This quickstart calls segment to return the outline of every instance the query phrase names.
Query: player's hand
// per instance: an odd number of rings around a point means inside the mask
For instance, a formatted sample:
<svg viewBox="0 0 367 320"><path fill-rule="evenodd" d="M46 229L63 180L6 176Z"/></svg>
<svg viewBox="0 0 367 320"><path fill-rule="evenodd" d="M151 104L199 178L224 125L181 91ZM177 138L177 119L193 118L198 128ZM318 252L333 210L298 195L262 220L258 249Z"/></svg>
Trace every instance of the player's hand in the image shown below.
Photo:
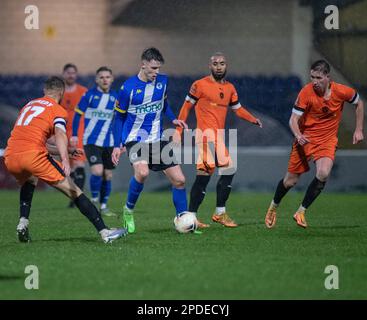
<svg viewBox="0 0 367 320"><path fill-rule="evenodd" d="M182 128L187 129L188 129L188 125L182 120L180 120L176 119L172 121L173 124Z"/></svg>
<svg viewBox="0 0 367 320"><path fill-rule="evenodd" d="M69 177L70 175L71 170L70 166L69 159L66 159L62 160L62 168L64 173L66 177Z"/></svg>
<svg viewBox="0 0 367 320"><path fill-rule="evenodd" d="M69 143L71 147L77 147L78 143L78 137L76 136L72 136L70 139Z"/></svg>
<svg viewBox="0 0 367 320"><path fill-rule="evenodd" d="M363 131L361 130L356 130L353 135L353 144L356 144L360 142L365 139L364 138Z"/></svg>
<svg viewBox="0 0 367 320"><path fill-rule="evenodd" d="M298 144L302 146L310 142L307 137L302 134L297 136L296 137Z"/></svg>
<svg viewBox="0 0 367 320"><path fill-rule="evenodd" d="M258 125L261 129L263 126L261 120L257 118L255 124L256 125Z"/></svg>
<svg viewBox="0 0 367 320"><path fill-rule="evenodd" d="M78 156L84 155L84 150L80 148L70 147L68 149L69 154L71 157L72 158L76 158Z"/></svg>
<svg viewBox="0 0 367 320"><path fill-rule="evenodd" d="M111 156L113 164L116 166L118 165L120 156L126 151L126 148L124 147L115 147L114 146L113 151Z"/></svg>

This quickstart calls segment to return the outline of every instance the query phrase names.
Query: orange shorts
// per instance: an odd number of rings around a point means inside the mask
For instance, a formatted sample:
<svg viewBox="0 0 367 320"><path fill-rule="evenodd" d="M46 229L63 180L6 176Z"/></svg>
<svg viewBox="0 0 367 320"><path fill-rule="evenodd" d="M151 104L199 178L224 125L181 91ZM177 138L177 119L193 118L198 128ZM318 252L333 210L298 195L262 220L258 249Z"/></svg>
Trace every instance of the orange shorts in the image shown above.
<svg viewBox="0 0 367 320"><path fill-rule="evenodd" d="M201 170L211 174L213 173L216 167L220 168L225 167L229 167L232 163L228 150L223 142L204 142L200 143L197 143L198 151L198 156L196 166L197 170Z"/></svg>
<svg viewBox="0 0 367 320"><path fill-rule="evenodd" d="M310 168L308 162L311 160L316 161L321 158L326 157L330 158L334 161L335 157L335 153L337 148L337 139L334 141L329 141L326 143L320 144L316 144L308 143L302 147L297 143L293 143L288 164L288 172L293 173L302 173L307 172Z"/></svg>
<svg viewBox="0 0 367 320"><path fill-rule="evenodd" d="M13 154L5 154L5 164L8 170L16 179L19 184L22 185L32 176L34 176L50 184L54 184L58 182L63 180L65 176L60 163L51 157L46 151L41 151L33 150L25 152Z"/></svg>

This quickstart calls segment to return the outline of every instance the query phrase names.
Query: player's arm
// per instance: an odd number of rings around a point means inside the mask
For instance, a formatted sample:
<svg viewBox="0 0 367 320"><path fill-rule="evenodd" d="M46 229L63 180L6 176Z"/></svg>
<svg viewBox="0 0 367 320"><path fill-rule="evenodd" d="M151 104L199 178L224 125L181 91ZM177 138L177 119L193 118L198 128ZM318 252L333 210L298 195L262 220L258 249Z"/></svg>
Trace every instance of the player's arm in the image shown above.
<svg viewBox="0 0 367 320"><path fill-rule="evenodd" d="M355 113L356 111L356 127L353 136L353 144L357 144L358 143L364 139L363 131L364 115L364 105L363 101L359 98L357 103Z"/></svg>
<svg viewBox="0 0 367 320"><path fill-rule="evenodd" d="M232 88L232 93L230 103L229 105L234 113L235 113L237 117L259 126L261 128L262 128L262 124L261 120L257 118L249 112L246 108L241 105L238 99L238 95L236 90L234 86Z"/></svg>
<svg viewBox="0 0 367 320"><path fill-rule="evenodd" d="M299 125L299 121L303 113L303 112L300 111L294 108L291 115L289 122L289 124L290 128L298 143L298 144L303 145L307 144L309 141L306 136L303 135L300 130Z"/></svg>
<svg viewBox="0 0 367 320"><path fill-rule="evenodd" d="M123 85L120 90L116 104L114 110L114 117L112 123L112 129L114 141L114 148L111 156L113 164L117 166L121 155L124 151L124 141L122 141L122 134L125 121L127 117L127 112L130 99L131 90L129 90Z"/></svg>
<svg viewBox="0 0 367 320"><path fill-rule="evenodd" d="M65 123L62 125L60 120L59 119L55 119L55 144L61 159L62 164L62 168L66 176L70 176L70 167L68 151L68 139L67 139Z"/></svg>
<svg viewBox="0 0 367 320"><path fill-rule="evenodd" d="M56 145L55 136L51 136L46 142L46 147L49 153L50 154L54 156L58 156L60 155ZM84 154L83 150L75 147L69 146L68 145L68 150L69 156L74 157Z"/></svg>
<svg viewBox="0 0 367 320"><path fill-rule="evenodd" d="M89 105L90 96L87 91L82 97L78 105L75 109L75 111L72 124L72 136L70 139L71 145L75 147L78 143L78 133L80 122L80 120L82 116L87 109Z"/></svg>
<svg viewBox="0 0 367 320"><path fill-rule="evenodd" d="M179 119L178 120L170 107L169 102L168 104L167 95L164 100L164 107L163 109L164 113L167 117L177 128L178 129L182 130L183 128L185 129L189 128L188 127L186 123L185 120Z"/></svg>

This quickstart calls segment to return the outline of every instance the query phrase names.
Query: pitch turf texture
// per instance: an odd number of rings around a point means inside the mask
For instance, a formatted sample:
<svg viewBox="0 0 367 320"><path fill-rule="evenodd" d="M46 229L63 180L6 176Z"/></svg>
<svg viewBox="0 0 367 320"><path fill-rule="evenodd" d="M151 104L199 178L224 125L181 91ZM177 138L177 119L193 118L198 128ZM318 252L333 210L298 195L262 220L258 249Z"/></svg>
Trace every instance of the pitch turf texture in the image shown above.
<svg viewBox="0 0 367 320"><path fill-rule="evenodd" d="M284 200L280 209L277 226L272 230L266 230L263 221L271 194L233 193L229 201L229 212L240 225L237 229L230 229L214 224L201 235L190 234L186 235L177 234L173 228L173 209L170 193L143 193L136 209L137 233L110 244L104 244L86 219L75 209L66 209L67 199L55 191L35 192L30 229L33 240L30 244L18 243L15 232L18 216L18 192L1 191L0 196L1 207L0 212L0 299L367 299L367 226L366 195L324 193L314 204L307 215L309 226L308 230L297 227L291 217L302 198L302 194L291 192ZM26 290L24 286L26 265L36 265L39 270L39 290ZM326 276L325 269L327 265L336 265L339 271L339 290L327 290L324 285ZM208 194L202 206L200 218L205 222L209 221L215 202L215 194ZM110 201L111 208L118 209L125 195L113 194ZM105 218L109 226L119 226L121 218Z"/></svg>

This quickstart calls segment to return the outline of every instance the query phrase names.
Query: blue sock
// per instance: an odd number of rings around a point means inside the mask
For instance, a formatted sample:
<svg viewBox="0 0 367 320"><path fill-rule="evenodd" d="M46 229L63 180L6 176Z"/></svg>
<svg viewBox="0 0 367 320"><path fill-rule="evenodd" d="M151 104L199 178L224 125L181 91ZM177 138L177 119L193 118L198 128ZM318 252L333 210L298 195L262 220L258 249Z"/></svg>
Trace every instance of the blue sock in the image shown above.
<svg viewBox="0 0 367 320"><path fill-rule="evenodd" d="M140 194L143 189L144 185L143 183L139 183L135 178L134 175L130 180L130 181L127 200L126 204L127 208L132 209L130 210L134 209L135 205Z"/></svg>
<svg viewBox="0 0 367 320"><path fill-rule="evenodd" d="M107 204L109 197L111 192L112 186L111 180L103 180L101 185L100 194L100 203L103 204Z"/></svg>
<svg viewBox="0 0 367 320"><path fill-rule="evenodd" d="M92 197L93 198L98 198L99 193L101 188L102 181L102 177L101 176L97 176L92 174L90 177L90 189Z"/></svg>
<svg viewBox="0 0 367 320"><path fill-rule="evenodd" d="M173 187L172 186L172 190L173 202L176 209L176 215L178 215L183 212L186 211L187 211L187 202L186 189L177 189Z"/></svg>

